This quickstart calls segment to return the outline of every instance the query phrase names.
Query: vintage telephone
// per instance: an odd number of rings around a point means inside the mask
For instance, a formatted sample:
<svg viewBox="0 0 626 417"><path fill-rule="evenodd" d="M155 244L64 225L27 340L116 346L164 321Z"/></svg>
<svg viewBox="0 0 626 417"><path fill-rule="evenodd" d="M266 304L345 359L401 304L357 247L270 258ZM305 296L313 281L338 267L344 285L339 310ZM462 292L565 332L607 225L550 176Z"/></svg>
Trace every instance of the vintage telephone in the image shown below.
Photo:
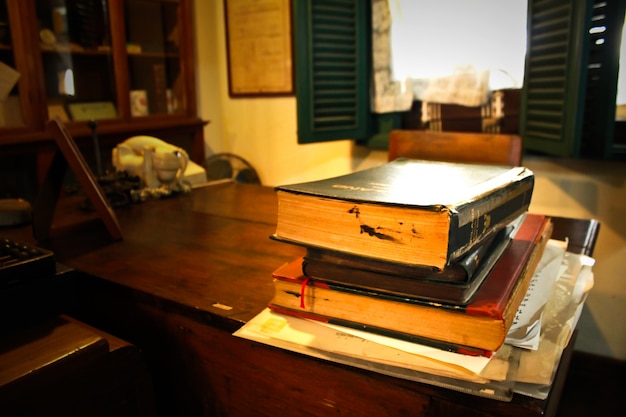
<svg viewBox="0 0 626 417"><path fill-rule="evenodd" d="M112 152L112 162L115 169L120 172L124 171L129 174L140 178L143 186L148 189L159 189L166 192L179 191L188 192L191 186L184 179L185 171L190 161L188 155L185 150L155 137L142 135L129 138L115 147Z"/></svg>

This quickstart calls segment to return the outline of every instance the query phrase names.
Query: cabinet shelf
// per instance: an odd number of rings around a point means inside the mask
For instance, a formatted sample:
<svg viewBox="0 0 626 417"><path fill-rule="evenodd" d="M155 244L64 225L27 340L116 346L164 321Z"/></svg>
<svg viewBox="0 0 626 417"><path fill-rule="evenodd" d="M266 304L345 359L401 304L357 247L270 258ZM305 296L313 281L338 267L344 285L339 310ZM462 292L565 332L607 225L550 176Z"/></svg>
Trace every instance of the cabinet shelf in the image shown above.
<svg viewBox="0 0 626 417"><path fill-rule="evenodd" d="M111 56L112 52L109 47L109 50L87 49L63 45L59 45L57 46L41 46L41 50L43 54L62 54L85 55L97 56L100 55L107 56Z"/></svg>
<svg viewBox="0 0 626 417"><path fill-rule="evenodd" d="M142 52L138 53L128 53L128 58L157 58L176 59L180 59L180 54L173 52Z"/></svg>
<svg viewBox="0 0 626 417"><path fill-rule="evenodd" d="M85 121L89 111L76 120L67 106L72 103L102 103L113 108L114 112L100 113L94 107L94 118L99 121L98 133L105 142L108 136L115 139L144 131L173 143L182 135L192 139L188 147L194 160L203 161L203 121L197 117L196 95L191 0L0 0L0 23L6 22L7 32L0 45L0 61L20 74L6 102L0 99L0 147L27 148L36 153L53 142L45 127L48 119L58 114L65 121L72 134L79 140L92 134Z"/></svg>

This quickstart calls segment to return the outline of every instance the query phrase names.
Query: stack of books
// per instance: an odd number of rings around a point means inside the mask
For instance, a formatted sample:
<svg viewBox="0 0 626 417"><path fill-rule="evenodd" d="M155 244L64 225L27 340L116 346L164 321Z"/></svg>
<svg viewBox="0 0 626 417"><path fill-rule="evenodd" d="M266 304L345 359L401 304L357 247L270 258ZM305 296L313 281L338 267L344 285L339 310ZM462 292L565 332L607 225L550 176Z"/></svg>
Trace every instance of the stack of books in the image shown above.
<svg viewBox="0 0 626 417"><path fill-rule="evenodd" d="M306 255L278 268L273 273L275 294L268 306L272 311L293 316L317 320L438 347L446 350L474 355L488 356L502 346L529 285L552 230L549 217L528 213L534 185L534 174L525 168L398 159L380 166L329 179L276 187L278 202L277 228L272 238L286 243L306 247Z"/></svg>

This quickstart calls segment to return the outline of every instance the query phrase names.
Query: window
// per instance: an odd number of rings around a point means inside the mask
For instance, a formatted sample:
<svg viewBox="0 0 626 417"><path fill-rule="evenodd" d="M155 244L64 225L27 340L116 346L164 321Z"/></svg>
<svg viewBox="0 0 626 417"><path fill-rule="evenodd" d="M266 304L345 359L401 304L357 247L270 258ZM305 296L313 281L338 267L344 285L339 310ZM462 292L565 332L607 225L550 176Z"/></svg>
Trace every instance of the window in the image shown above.
<svg viewBox="0 0 626 417"><path fill-rule="evenodd" d="M619 50L613 37L618 27L620 35L624 19L624 2L619 0L588 0L583 2L566 0L528 0L527 49L525 62L520 130L526 149L554 155L577 156L588 154L604 157L616 152L612 136L612 122L607 122L607 114L614 121L616 87ZM385 0L303 0L293 2L294 18L295 81L298 110L298 141L302 143L340 139L368 140L398 125L398 114L374 114L370 112L371 44L371 5ZM597 18L610 16L608 33L589 30L593 27L599 27ZM603 73L598 78L594 70L599 63ZM510 3L502 0L493 0L498 3ZM455 7L449 13L458 13ZM509 0L519 5L519 0Z"/></svg>
<svg viewBox="0 0 626 417"><path fill-rule="evenodd" d="M458 68L471 66L478 70L488 70L490 75L489 86L492 90L503 88L521 88L523 83L524 63L526 48L526 22L527 0L477 0L461 2L453 0L436 1L426 0L394 0L389 3L392 19L391 33L392 63L394 78L400 80L407 78L424 79L451 74ZM455 13L449 13L453 6Z"/></svg>
<svg viewBox="0 0 626 417"><path fill-rule="evenodd" d="M298 141L304 143L341 139L367 140L375 137L378 130L388 130L398 124L398 114L372 114L370 100L371 58L371 6L368 1L348 0L337 1L305 0L293 2L295 65L296 78L295 89L298 102ZM503 87L502 81L520 86L523 69L524 43L519 41L519 31L525 30L525 0L511 0L516 7L507 7L507 15L516 17L518 30L514 35L510 22L503 23L500 29L493 27L494 33L506 28L519 49L517 60L513 61L502 50L491 53L489 57L497 56L502 58L499 62L514 63L506 67L490 60L486 65L484 58L479 62L490 67L501 68L495 77L499 77L498 86ZM430 1L403 0L389 5L401 4L391 9L396 12L401 11L404 19L416 14L428 16L434 12L420 13L419 7L433 7ZM437 49L434 56L413 53L406 48L416 47L415 43L397 42L392 45L394 57L407 58L413 56L423 56L430 62L441 61L441 54L455 56ZM404 78L407 66L429 71L423 63L400 58L393 63L395 78ZM483 13L493 4L499 5L501 0L477 0L482 4L482 8L470 7L469 11L474 11L476 19L492 20L494 15ZM400 32L391 39L414 36L405 32L408 25L395 26ZM422 36L424 49L433 43L430 36ZM440 24L436 22L426 32L441 29ZM475 39L485 38L485 31L475 33ZM486 50L477 39L475 51ZM476 26L483 27L484 23L473 22ZM438 75L444 74L440 65ZM402 21L397 13L394 19ZM438 13L443 13L439 5ZM460 22L452 22L456 27ZM421 77L422 73L412 75Z"/></svg>

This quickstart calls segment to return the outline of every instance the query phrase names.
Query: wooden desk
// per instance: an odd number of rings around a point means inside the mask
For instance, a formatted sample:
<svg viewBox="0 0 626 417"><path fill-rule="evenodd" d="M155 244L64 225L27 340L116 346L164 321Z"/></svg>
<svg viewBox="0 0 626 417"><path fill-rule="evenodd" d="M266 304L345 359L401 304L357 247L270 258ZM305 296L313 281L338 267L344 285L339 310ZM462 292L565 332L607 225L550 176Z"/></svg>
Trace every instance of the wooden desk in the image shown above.
<svg viewBox="0 0 626 417"><path fill-rule="evenodd" d="M148 202L116 211L125 237L122 242L106 242L103 228L93 227L70 238L58 233L53 242L58 259L86 275L80 280L83 305L74 314L82 320L112 333L139 346L146 355L154 381L160 415L297 416L329 415L388 416L408 415L423 416L540 416L554 413L572 349L571 345L564 355L552 394L545 402L518 395L509 403L488 399L327 362L234 337L231 333L262 310L273 295L271 273L279 265L303 254L304 249L270 240L269 235L275 231L276 201L274 191L266 187L229 183L194 190L191 195L165 200ZM591 254L598 228L596 221L556 219L555 237L569 237L571 250Z"/></svg>
<svg viewBox="0 0 626 417"><path fill-rule="evenodd" d="M150 417L155 415L151 382L139 349L127 342L66 316L57 316L9 333L2 334L0 341L0 415L13 416L51 416Z"/></svg>

